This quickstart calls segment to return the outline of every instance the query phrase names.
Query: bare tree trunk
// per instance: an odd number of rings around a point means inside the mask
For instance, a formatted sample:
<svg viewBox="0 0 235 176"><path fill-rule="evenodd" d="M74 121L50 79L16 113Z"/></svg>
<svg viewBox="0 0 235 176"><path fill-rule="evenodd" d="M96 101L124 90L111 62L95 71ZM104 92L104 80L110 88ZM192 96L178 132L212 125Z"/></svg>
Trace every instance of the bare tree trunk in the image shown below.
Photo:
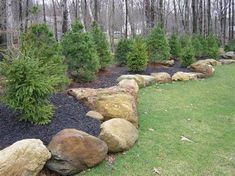
<svg viewBox="0 0 235 176"><path fill-rule="evenodd" d="M188 35L189 33L189 4L188 0L185 0L185 31Z"/></svg>
<svg viewBox="0 0 235 176"><path fill-rule="evenodd" d="M79 13L79 19L83 26L84 25L85 27L84 20L82 10L82 0L77 0Z"/></svg>
<svg viewBox="0 0 235 176"><path fill-rule="evenodd" d="M113 52L114 50L114 39L115 35L114 37L115 33L115 22L114 24L115 16L115 0L112 0L112 9L111 20L112 18L111 23L111 48Z"/></svg>
<svg viewBox="0 0 235 176"><path fill-rule="evenodd" d="M148 0L144 0L145 11L146 25L147 30L146 33L148 32L151 27L150 11L150 1Z"/></svg>
<svg viewBox="0 0 235 176"><path fill-rule="evenodd" d="M154 27L155 15L155 0L151 0L150 14L151 24L150 25L152 29Z"/></svg>
<svg viewBox="0 0 235 176"><path fill-rule="evenodd" d="M45 0L42 0L43 4L43 16L44 22L46 25L46 13L45 4Z"/></svg>
<svg viewBox="0 0 235 176"><path fill-rule="evenodd" d="M202 0L199 0L199 31L202 36L203 34L203 4Z"/></svg>
<svg viewBox="0 0 235 176"><path fill-rule="evenodd" d="M125 38L128 38L128 0L125 0Z"/></svg>
<svg viewBox="0 0 235 176"><path fill-rule="evenodd" d="M160 17L160 23L162 30L164 27L164 20L163 7L163 0L160 0L159 3Z"/></svg>
<svg viewBox="0 0 235 176"><path fill-rule="evenodd" d="M177 13L176 0L173 0L174 10L175 26L175 29L174 29L176 33L178 33L178 29L179 31L178 26L178 22Z"/></svg>
<svg viewBox="0 0 235 176"><path fill-rule="evenodd" d="M6 2L6 6L7 22L6 21L7 26L6 24L7 30L7 48L11 48L13 45L13 35L14 37L13 25L14 21L13 23L13 11L12 7L13 9L12 5L13 6L12 0L7 0Z"/></svg>
<svg viewBox="0 0 235 176"><path fill-rule="evenodd" d="M25 31L26 33L28 28L29 14L29 0L26 0L26 7L25 12L26 10L25 15L25 19L26 17L25 24Z"/></svg>
<svg viewBox="0 0 235 176"><path fill-rule="evenodd" d="M58 41L58 30L57 27L58 29L57 24L57 15L56 11L55 0L52 0L53 9L54 23L54 32L56 40Z"/></svg>
<svg viewBox="0 0 235 176"><path fill-rule="evenodd" d="M204 0L204 7L203 5L204 13L204 36L207 36L207 17L206 4L206 0Z"/></svg>
<svg viewBox="0 0 235 176"><path fill-rule="evenodd" d="M228 1L229 5L228 3L229 13L229 23L228 21L229 29L228 27L229 33L229 41L230 41L232 37L231 36L232 30L231 32L232 25L232 21L231 17L232 19L231 8L232 7L231 4L232 4L231 1L231 0Z"/></svg>
<svg viewBox="0 0 235 176"><path fill-rule="evenodd" d="M232 0L232 32L231 36L232 34L232 39L234 39L234 33L235 27L234 29L235 21L235 0Z"/></svg>
<svg viewBox="0 0 235 176"><path fill-rule="evenodd" d="M197 23L196 8L196 0L192 0L192 11L193 25L193 33L197 33Z"/></svg>
<svg viewBox="0 0 235 176"><path fill-rule="evenodd" d="M220 0L220 4L219 2L220 6L220 36L221 44L224 45L223 36L223 23L224 19L223 8L223 0Z"/></svg>
<svg viewBox="0 0 235 176"><path fill-rule="evenodd" d="M225 45L226 41L226 33L227 19L227 7L226 9L227 5L227 0L224 0L224 19L223 23L224 21L224 26L223 31L224 29L223 34L224 34L223 37L223 42Z"/></svg>
<svg viewBox="0 0 235 176"><path fill-rule="evenodd" d="M69 27L67 26L69 25L68 22L69 24L68 19L68 7L67 0L63 0L62 5L63 12L62 23L62 33L66 33L68 31Z"/></svg>
<svg viewBox="0 0 235 176"><path fill-rule="evenodd" d="M207 26L208 30L207 34L209 35L212 31L212 27L211 14L211 0L208 0L207 9L207 15L208 19L207 24L208 22L208 28Z"/></svg>
<svg viewBox="0 0 235 176"><path fill-rule="evenodd" d="M19 0L19 17L20 27L20 31L23 32L23 11L22 4L22 0Z"/></svg>
<svg viewBox="0 0 235 176"><path fill-rule="evenodd" d="M94 19L97 23L99 19L97 18L99 18L98 13L99 15L98 11L99 7L98 9L98 0L94 0L94 13L95 11L94 15Z"/></svg>

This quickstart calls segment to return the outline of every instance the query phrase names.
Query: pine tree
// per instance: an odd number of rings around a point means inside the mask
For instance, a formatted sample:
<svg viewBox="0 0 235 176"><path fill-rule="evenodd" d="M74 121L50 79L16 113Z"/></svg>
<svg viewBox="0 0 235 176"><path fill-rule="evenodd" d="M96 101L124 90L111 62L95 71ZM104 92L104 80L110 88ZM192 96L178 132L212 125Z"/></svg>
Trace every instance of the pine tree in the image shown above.
<svg viewBox="0 0 235 176"><path fill-rule="evenodd" d="M203 56L203 52L204 50L202 42L201 41L203 40L199 39L202 37L199 35L193 35L192 40L192 45L194 49L195 52L195 56L198 57L202 57Z"/></svg>
<svg viewBox="0 0 235 176"><path fill-rule="evenodd" d="M130 51L131 43L132 45L132 40L130 39L123 38L118 42L115 54L115 57L118 64L123 66L126 65L127 65L127 56Z"/></svg>
<svg viewBox="0 0 235 176"><path fill-rule="evenodd" d="M111 60L111 53L109 47L109 45L107 39L105 35L102 31L101 29L96 22L93 22L91 31L90 31L94 42L96 47L97 52L99 57L99 61L100 63L101 69L105 69L109 64Z"/></svg>
<svg viewBox="0 0 235 176"><path fill-rule="evenodd" d="M206 39L207 43L207 47L208 46L206 51L207 57L215 59L218 59L219 53L219 48L218 39L213 35L209 35Z"/></svg>
<svg viewBox="0 0 235 176"><path fill-rule="evenodd" d="M181 49L179 39L177 36L177 35L174 31L169 41L170 49L171 49L170 52L172 56L172 57L177 58L179 58L181 54Z"/></svg>
<svg viewBox="0 0 235 176"><path fill-rule="evenodd" d="M144 71L147 65L148 59L147 52L147 48L146 44L142 39L138 38L134 39L131 45L130 50L130 51L127 56L127 64L129 71L134 72L139 72Z"/></svg>
<svg viewBox="0 0 235 176"><path fill-rule="evenodd" d="M151 62L155 62L162 61L166 60L170 58L170 48L166 37L163 31L160 26L161 25L157 25L157 26L153 28L150 34L147 39L147 45L149 53L149 59Z"/></svg>
<svg viewBox="0 0 235 176"><path fill-rule="evenodd" d="M83 27L80 22L76 21L72 26L72 30L66 33L63 38L61 43L62 45L62 50L68 64L70 73L73 78L79 81L90 81L94 79L96 75L96 74L100 67L99 62L99 58L96 49L95 45L90 34L89 33L83 32Z"/></svg>
<svg viewBox="0 0 235 176"><path fill-rule="evenodd" d="M181 36L180 40L182 52L180 59L181 59L181 66L186 67L192 64L194 61L195 54L190 37L188 35L184 35L182 36Z"/></svg>

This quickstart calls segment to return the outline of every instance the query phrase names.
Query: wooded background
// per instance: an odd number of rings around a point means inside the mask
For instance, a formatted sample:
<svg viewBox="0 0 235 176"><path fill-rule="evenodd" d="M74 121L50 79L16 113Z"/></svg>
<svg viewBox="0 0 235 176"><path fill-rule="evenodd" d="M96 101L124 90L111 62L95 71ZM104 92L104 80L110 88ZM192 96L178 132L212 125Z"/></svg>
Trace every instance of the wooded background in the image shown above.
<svg viewBox="0 0 235 176"><path fill-rule="evenodd" d="M206 36L212 33L218 36L222 45L230 40L234 39L235 25L235 8L234 6L235 0L0 0L0 46L11 46L18 43L20 32L25 32L30 25L36 23L46 23L53 31L57 41L61 38L62 34L69 30L74 20L79 19L84 25L86 31L90 28L92 21L96 21L107 35L112 47L116 39L122 37L126 37L138 35L146 35L155 24L159 23L168 35L175 31L180 34L185 33L191 35L197 33Z"/></svg>

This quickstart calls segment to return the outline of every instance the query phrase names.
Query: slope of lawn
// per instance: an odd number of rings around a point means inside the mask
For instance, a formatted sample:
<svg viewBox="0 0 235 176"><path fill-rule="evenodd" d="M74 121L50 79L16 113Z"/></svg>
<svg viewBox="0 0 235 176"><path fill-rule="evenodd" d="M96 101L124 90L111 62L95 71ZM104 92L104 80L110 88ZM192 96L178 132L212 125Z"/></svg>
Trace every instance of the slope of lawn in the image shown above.
<svg viewBox="0 0 235 176"><path fill-rule="evenodd" d="M139 141L132 149L122 154L115 155L115 162L111 165L105 161L97 167L80 174L80 175L93 176L140 176L163 175L207 176L222 175L230 176L235 175L235 65L221 66L216 68L216 72L214 76L205 80L187 82L185 83L181 82L170 84L153 86L141 90L139 94L138 104L139 118ZM181 141L181 135L193 141L193 142Z"/></svg>

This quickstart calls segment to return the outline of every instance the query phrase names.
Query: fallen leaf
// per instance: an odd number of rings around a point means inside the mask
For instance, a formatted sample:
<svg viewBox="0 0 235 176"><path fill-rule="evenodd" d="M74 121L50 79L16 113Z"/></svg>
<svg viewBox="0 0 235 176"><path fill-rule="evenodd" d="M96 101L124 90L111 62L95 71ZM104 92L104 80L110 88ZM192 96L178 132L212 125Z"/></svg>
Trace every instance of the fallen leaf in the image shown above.
<svg viewBox="0 0 235 176"><path fill-rule="evenodd" d="M154 129L150 128L147 130L154 132L152 131L156 131Z"/></svg>
<svg viewBox="0 0 235 176"><path fill-rule="evenodd" d="M183 136L181 136L181 141L193 142L193 141Z"/></svg>
<svg viewBox="0 0 235 176"><path fill-rule="evenodd" d="M159 175L160 175L160 170L158 168L154 168L153 171L155 173Z"/></svg>

